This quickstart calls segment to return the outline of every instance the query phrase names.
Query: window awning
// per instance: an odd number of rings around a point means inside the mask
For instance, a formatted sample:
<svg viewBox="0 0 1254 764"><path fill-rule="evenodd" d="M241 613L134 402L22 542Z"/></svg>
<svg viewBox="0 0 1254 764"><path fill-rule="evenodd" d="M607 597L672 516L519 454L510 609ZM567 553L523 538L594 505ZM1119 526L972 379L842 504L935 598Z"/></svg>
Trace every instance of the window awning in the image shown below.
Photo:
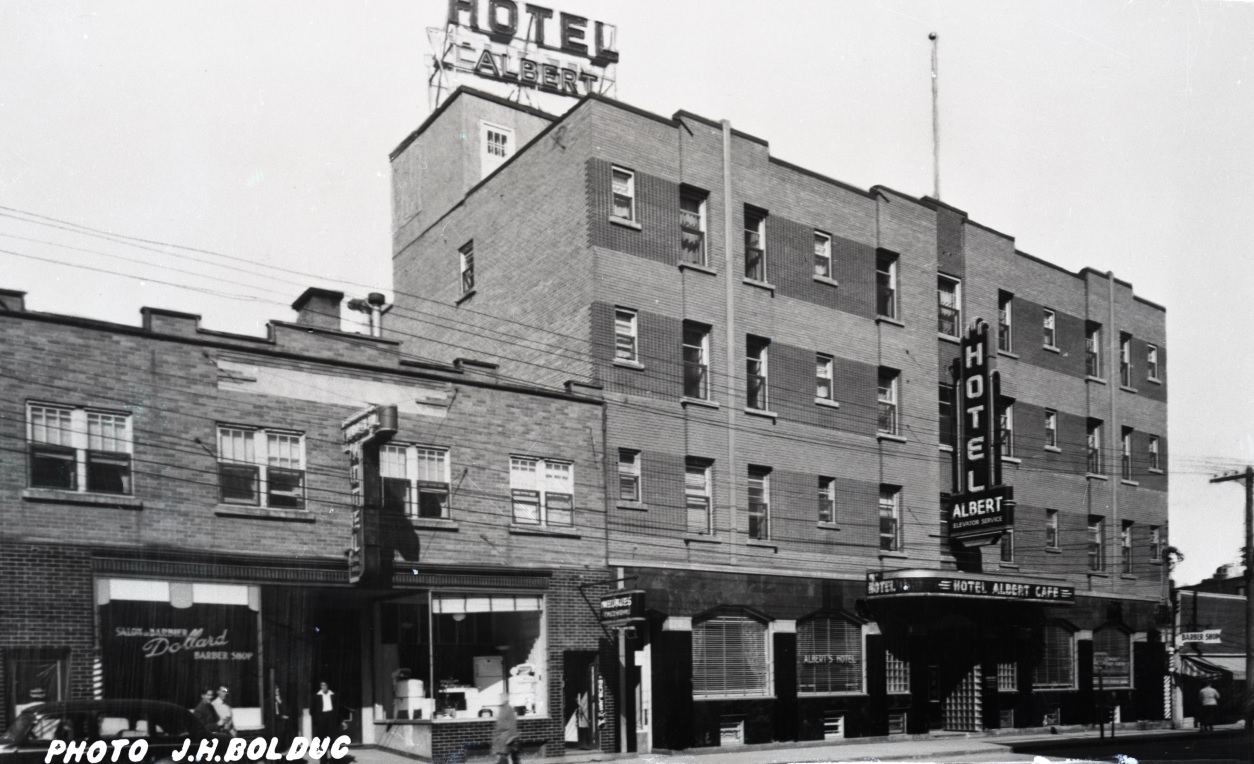
<svg viewBox="0 0 1254 764"><path fill-rule="evenodd" d="M1213 655L1203 656L1182 654L1178 671L1181 675L1206 679L1223 679L1229 674L1233 680L1244 681L1246 677L1245 656L1229 656Z"/></svg>

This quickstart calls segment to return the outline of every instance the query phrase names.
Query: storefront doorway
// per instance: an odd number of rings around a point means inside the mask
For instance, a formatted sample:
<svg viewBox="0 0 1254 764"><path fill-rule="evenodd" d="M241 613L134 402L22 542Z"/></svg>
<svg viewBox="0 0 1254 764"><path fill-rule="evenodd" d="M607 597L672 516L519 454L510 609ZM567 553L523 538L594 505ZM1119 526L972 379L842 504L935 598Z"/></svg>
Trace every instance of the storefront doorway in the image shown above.
<svg viewBox="0 0 1254 764"><path fill-rule="evenodd" d="M599 749L600 743L598 725L598 719L602 718L601 707L598 656L597 651L565 651L563 658L563 718L565 722L565 741L568 747L592 750Z"/></svg>
<svg viewBox="0 0 1254 764"><path fill-rule="evenodd" d="M324 606L318 609L312 621L313 661L312 667L310 709L316 708L312 694L317 691L321 682L326 682L335 695L336 713L344 734L349 735L353 743L362 743L361 697L362 693L361 639L361 621L364 616L358 608Z"/></svg>

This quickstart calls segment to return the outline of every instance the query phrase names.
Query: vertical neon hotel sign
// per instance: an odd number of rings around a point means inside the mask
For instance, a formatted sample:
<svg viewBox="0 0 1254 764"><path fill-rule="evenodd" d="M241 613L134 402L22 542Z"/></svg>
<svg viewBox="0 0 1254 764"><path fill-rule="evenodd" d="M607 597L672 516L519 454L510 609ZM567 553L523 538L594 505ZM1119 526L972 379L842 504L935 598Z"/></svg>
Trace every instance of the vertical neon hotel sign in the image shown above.
<svg viewBox="0 0 1254 764"><path fill-rule="evenodd" d="M615 26L576 15L514 0L449 0L448 37L435 56L435 69L457 71L488 79L559 94L578 97L599 91L596 83L606 78L608 68L618 61Z"/></svg>

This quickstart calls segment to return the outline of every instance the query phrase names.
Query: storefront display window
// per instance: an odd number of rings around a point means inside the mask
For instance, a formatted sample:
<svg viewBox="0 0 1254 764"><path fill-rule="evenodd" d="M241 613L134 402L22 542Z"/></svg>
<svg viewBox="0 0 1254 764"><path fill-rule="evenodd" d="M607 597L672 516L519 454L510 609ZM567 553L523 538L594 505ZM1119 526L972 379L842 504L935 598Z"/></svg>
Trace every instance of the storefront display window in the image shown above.
<svg viewBox="0 0 1254 764"><path fill-rule="evenodd" d="M1042 632L1041 657L1035 668L1034 687L1041 689L1069 689L1075 686L1075 643L1073 630L1062 624L1052 623L1046 625Z"/></svg>
<svg viewBox="0 0 1254 764"><path fill-rule="evenodd" d="M863 666L862 635L861 626L850 619L839 615L823 615L799 622L797 626L797 657L798 689L799 693L862 693Z"/></svg>
<svg viewBox="0 0 1254 764"><path fill-rule="evenodd" d="M693 624L693 689L695 697L746 696L765 696L769 694L769 662L766 624L750 617L737 615L721 615Z"/></svg>
<svg viewBox="0 0 1254 764"><path fill-rule="evenodd" d="M64 700L68 695L68 684L69 674L67 670L68 650L52 648L9 649L5 666L5 672L12 695L6 699L11 719L28 707L40 703Z"/></svg>
<svg viewBox="0 0 1254 764"><path fill-rule="evenodd" d="M1100 686L1105 689L1128 688L1132 686L1131 641L1130 635L1118 626L1108 625L1095 631L1093 636L1094 648L1093 659L1094 687Z"/></svg>
<svg viewBox="0 0 1254 764"><path fill-rule="evenodd" d="M543 598L538 596L494 595L437 596L432 599L431 629L432 641L434 719L482 718L494 715L506 699L520 716L547 716L547 670Z"/></svg>

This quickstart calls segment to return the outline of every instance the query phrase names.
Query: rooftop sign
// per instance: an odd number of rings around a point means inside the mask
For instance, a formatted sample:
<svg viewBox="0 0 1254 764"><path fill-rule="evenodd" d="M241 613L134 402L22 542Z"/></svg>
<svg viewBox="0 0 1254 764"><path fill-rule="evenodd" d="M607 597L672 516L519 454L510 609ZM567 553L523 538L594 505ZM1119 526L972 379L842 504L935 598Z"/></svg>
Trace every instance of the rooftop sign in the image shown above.
<svg viewBox="0 0 1254 764"><path fill-rule="evenodd" d="M612 92L618 58L616 26L577 15L515 0L449 0L448 20L444 29L428 30L433 49L431 83L434 106L454 88L462 75L504 83L514 88L524 88L566 96L581 97L588 94Z"/></svg>

